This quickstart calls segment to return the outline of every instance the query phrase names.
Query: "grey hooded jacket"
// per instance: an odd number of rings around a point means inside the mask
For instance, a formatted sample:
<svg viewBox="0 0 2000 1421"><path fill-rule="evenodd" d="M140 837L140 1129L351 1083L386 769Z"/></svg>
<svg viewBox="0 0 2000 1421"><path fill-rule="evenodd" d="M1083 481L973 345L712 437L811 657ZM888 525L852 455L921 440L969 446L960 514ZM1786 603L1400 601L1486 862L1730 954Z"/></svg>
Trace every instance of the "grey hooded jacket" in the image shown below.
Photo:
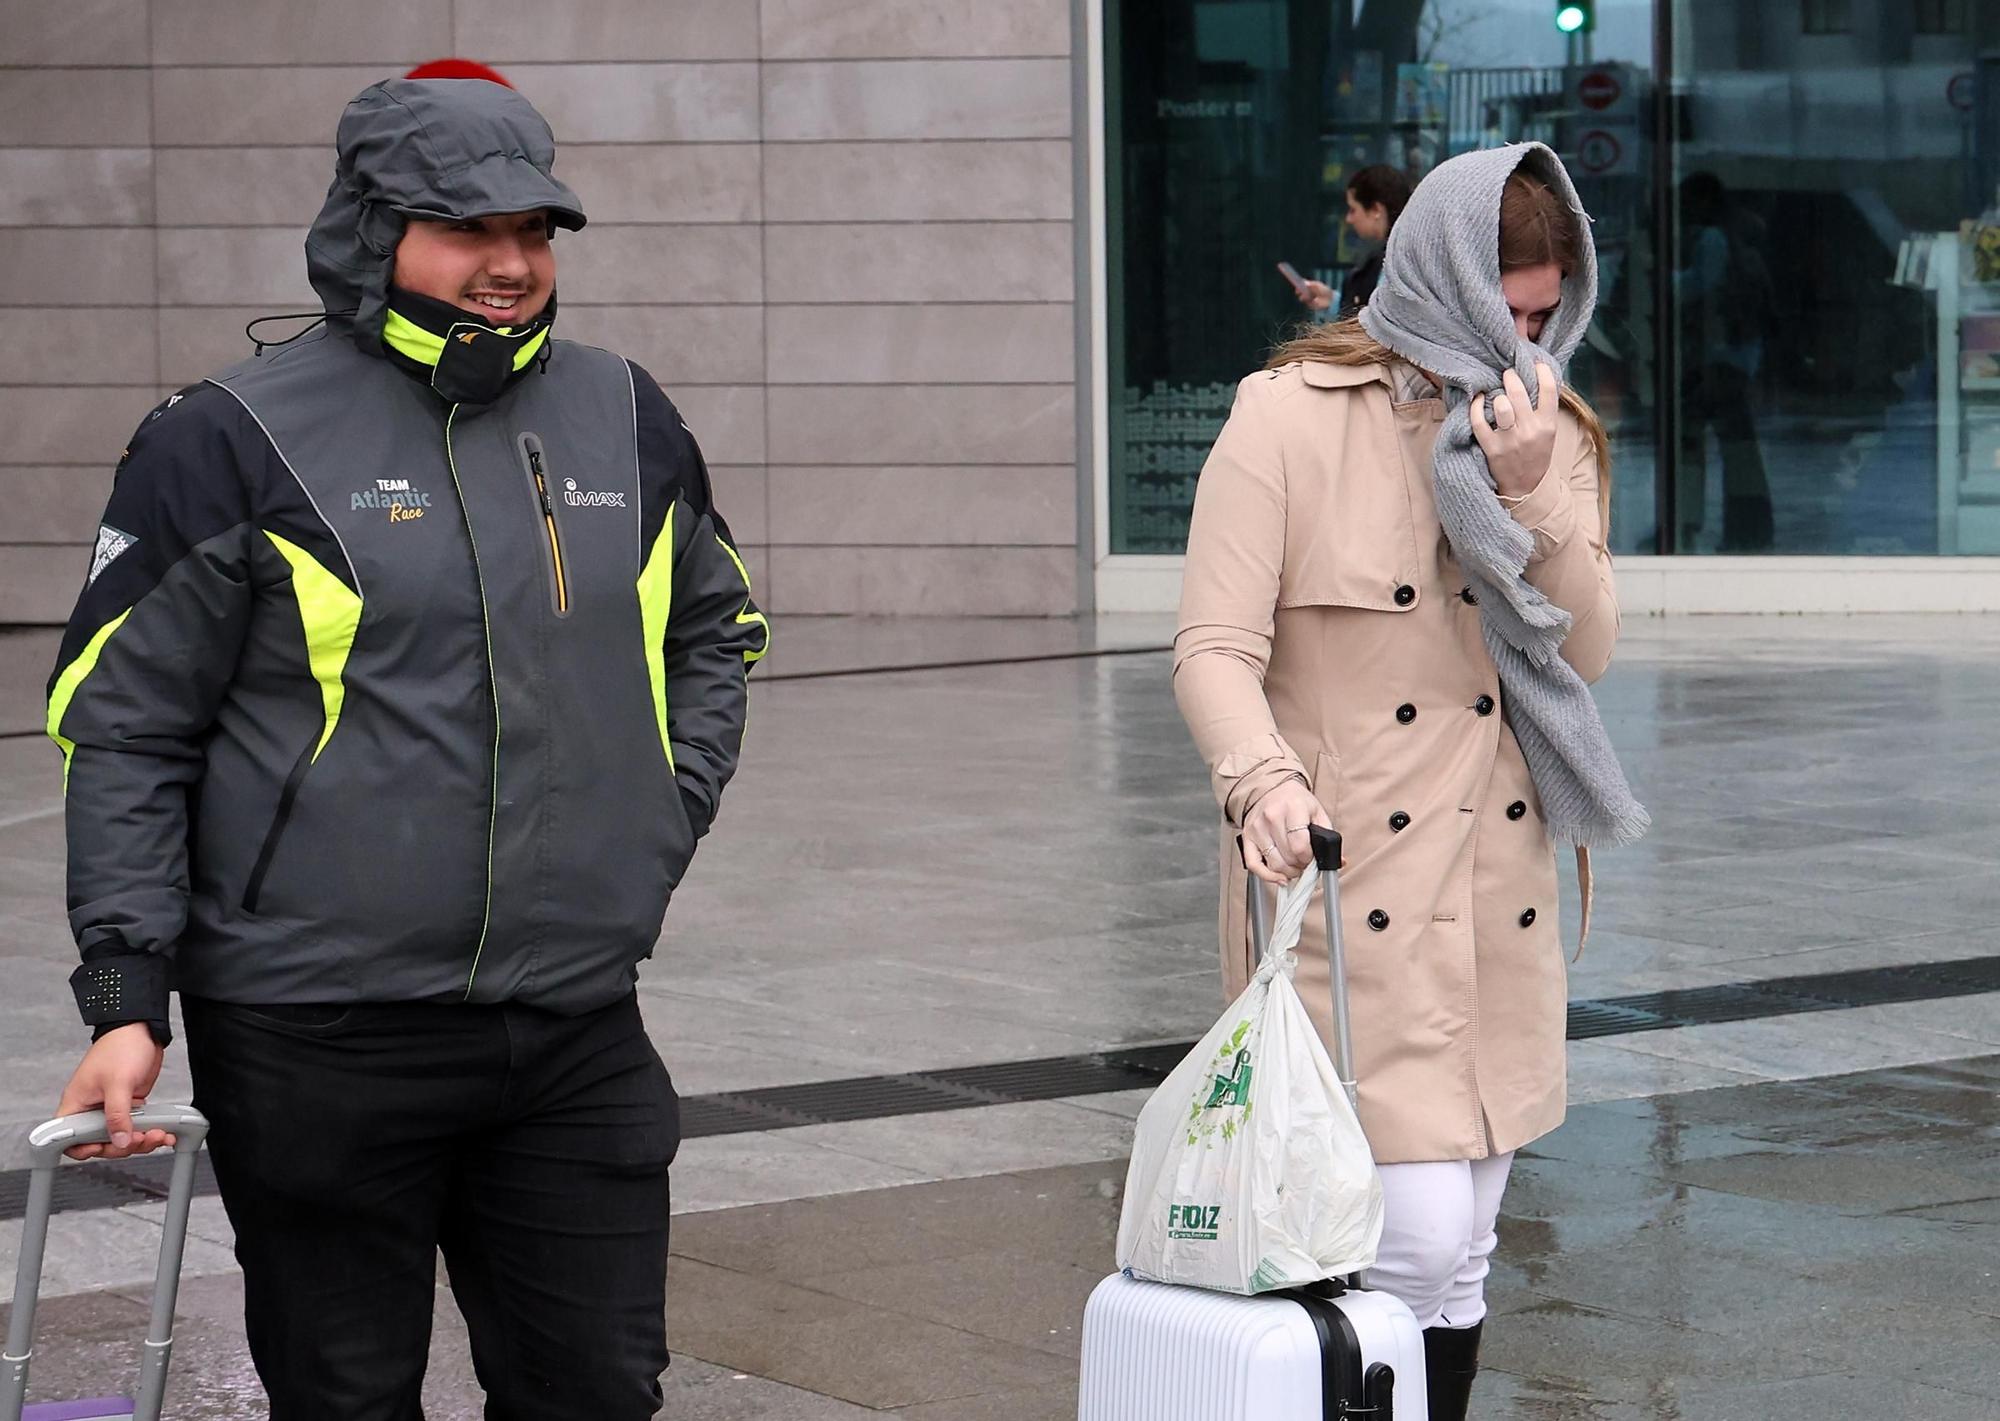
<svg viewBox="0 0 2000 1421"><path fill-rule="evenodd" d="M144 419L120 465L93 559L50 682L48 729L66 755L70 919L84 960L72 982L86 1023L164 1022L169 989L250 1004L418 1000L528 1003L577 1014L626 994L739 757L749 672L769 640L692 434L646 372L607 351L552 339L490 405L451 405L383 352L389 259L409 214L459 218L548 207L561 225L582 226L581 206L550 174L554 143L525 99L484 81L389 81L365 92L342 118L337 176L307 244L309 272L330 317L324 329L173 396Z"/></svg>

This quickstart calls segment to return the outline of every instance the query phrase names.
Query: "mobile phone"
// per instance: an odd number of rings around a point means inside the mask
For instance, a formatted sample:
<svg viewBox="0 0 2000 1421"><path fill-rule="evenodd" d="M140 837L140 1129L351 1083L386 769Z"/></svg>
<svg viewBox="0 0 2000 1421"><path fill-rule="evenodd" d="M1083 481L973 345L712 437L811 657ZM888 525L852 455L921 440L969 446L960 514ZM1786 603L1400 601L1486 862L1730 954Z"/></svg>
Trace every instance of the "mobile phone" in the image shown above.
<svg viewBox="0 0 2000 1421"><path fill-rule="evenodd" d="M1281 275L1292 285L1295 290L1303 292L1306 285L1306 280L1293 265L1286 261L1281 261L1276 264Z"/></svg>

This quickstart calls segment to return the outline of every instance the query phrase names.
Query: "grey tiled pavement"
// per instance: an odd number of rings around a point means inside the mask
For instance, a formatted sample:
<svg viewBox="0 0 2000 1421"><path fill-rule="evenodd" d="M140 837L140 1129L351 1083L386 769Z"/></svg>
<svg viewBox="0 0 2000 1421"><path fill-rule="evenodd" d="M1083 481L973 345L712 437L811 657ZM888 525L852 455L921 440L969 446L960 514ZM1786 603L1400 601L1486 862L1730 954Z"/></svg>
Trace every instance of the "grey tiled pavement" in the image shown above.
<svg viewBox="0 0 2000 1421"><path fill-rule="evenodd" d="M1167 691L1165 656L1156 652L768 682L757 689L744 767L640 985L652 1032L684 1093L1010 1059L1194 1036L1217 1012L1209 792ZM2000 994L1681 1029L1571 1044L1572 1120L1520 1163L1494 1277L1492 1342L1476 1415L1497 1418L1822 1418L1862 1395L1883 1415L2000 1421ZM1599 700L1656 827L1644 844L1599 857L1598 922L1570 983L1573 998L1994 953L2000 847L2000 617L1664 620L1631 623ZM1053 1417L1071 1413L1079 1301L1108 1258L1134 1093L690 1141L677 1166L670 1417ZM58 759L44 741L0 739L0 1166L19 1125L46 1111L81 1042L66 1003ZM782 626L773 676L1143 647L1166 639L1161 623L794 622ZM130 1331L158 1211L141 1208L61 1216L50 1271L43 1382L87 1389ZM258 1416L244 1370L226 1223L211 1200L197 1211L173 1415ZM0 731L30 728L46 639L0 637ZM441 1290L432 1417L476 1415L455 1313ZM0 1265L10 1274L15 1226L0 1225ZM1000 1227L1034 1214L1037 1243Z"/></svg>

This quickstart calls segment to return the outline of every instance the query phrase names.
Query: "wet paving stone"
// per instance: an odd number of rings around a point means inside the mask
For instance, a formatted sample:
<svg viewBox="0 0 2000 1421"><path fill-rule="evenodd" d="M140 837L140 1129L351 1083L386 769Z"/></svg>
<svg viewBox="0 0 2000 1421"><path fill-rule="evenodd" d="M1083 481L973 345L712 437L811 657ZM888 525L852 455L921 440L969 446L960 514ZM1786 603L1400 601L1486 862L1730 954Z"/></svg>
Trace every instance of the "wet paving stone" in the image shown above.
<svg viewBox="0 0 2000 1421"><path fill-rule="evenodd" d="M1168 692L1168 659L1147 655L952 672L765 684L728 811L677 901L641 987L655 1039L690 1092L1076 1053L1199 1033L1216 1012L1213 799ZM1479 1421L2000 1420L2000 994L1579 1043L1569 1123L1522 1154L1502 1220ZM1600 997L1990 953L2000 827L1991 708L2000 697L2000 617L1638 621L1598 699L1656 827L1641 845L1600 857L1597 932L1572 977L1573 995ZM666 1416L681 1421L841 1421L878 1413L938 1421L1039 1421L1073 1415L1076 1333L1086 1286L1110 1267L1123 1165L1102 1162L956 1179L957 1145L942 1130L929 1154L892 1169L829 1131L824 1148L773 1145L735 1161L756 1204L677 1217ZM0 964L0 1118L38 1119L73 1065L78 1038L64 983L74 962L63 915L59 756L27 741L0 744ZM185 1282L170 1417L246 1421L266 1414L242 1338L240 1278L227 1274ZM130 1385L144 1291L120 1287L45 1303L35 1397L98 1395ZM482 1410L456 1308L440 1288L425 1406L431 1421L472 1421ZM793 670L887 663L867 648L805 641L793 630ZM34 728L50 647L25 679L0 674L0 707ZM994 628L1012 651L1082 650L1071 628ZM965 629L925 627L896 660L934 661ZM771 892L770 825L787 824L788 888ZM688 1153L683 1196L702 1194L699 1151Z"/></svg>
<svg viewBox="0 0 2000 1421"><path fill-rule="evenodd" d="M2000 1055L1799 1082L1769 1083L1575 1107L1563 1128L1521 1155L1503 1212L1475 1415L1483 1421L1836 1421L1863 1416L1925 1421L2000 1421L2000 1172L1987 1170ZM1052 1421L1072 1415L1083 1299L1111 1265L1124 1165L1114 1162L1039 1169L700 1213L676 1220L668 1320L676 1352L664 1415L679 1421L827 1421L890 1413L924 1421ZM242 1338L240 1279L191 1279L183 1288L172 1415L195 1421L247 1421L264 1413ZM37 1398L106 1394L129 1380L145 1293L133 1288L49 1300L36 1366ZM425 1406L432 1421L471 1421L481 1410L456 1309L441 1286ZM1962 1186L1985 1194L1941 1202Z"/></svg>

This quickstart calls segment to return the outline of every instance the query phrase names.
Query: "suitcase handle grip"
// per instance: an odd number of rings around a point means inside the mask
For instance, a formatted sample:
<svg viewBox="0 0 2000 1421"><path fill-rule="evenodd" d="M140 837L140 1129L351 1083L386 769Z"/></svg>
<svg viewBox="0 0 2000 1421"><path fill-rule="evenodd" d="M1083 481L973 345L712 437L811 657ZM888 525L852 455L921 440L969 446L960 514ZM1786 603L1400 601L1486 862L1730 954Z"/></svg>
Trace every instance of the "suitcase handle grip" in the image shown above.
<svg viewBox="0 0 2000 1421"><path fill-rule="evenodd" d="M1342 838L1337 830L1315 824L1308 826L1311 847L1316 866L1323 873L1335 873L1343 866L1342 853Z"/></svg>
<svg viewBox="0 0 2000 1421"><path fill-rule="evenodd" d="M110 1131L103 1111L88 1111L52 1119L36 1127L28 1134L32 1169L52 1167L62 1152L80 1145L109 1143ZM208 1130L208 1121L190 1105L150 1103L131 1112L134 1131L159 1129L176 1136L175 1152L198 1150Z"/></svg>

